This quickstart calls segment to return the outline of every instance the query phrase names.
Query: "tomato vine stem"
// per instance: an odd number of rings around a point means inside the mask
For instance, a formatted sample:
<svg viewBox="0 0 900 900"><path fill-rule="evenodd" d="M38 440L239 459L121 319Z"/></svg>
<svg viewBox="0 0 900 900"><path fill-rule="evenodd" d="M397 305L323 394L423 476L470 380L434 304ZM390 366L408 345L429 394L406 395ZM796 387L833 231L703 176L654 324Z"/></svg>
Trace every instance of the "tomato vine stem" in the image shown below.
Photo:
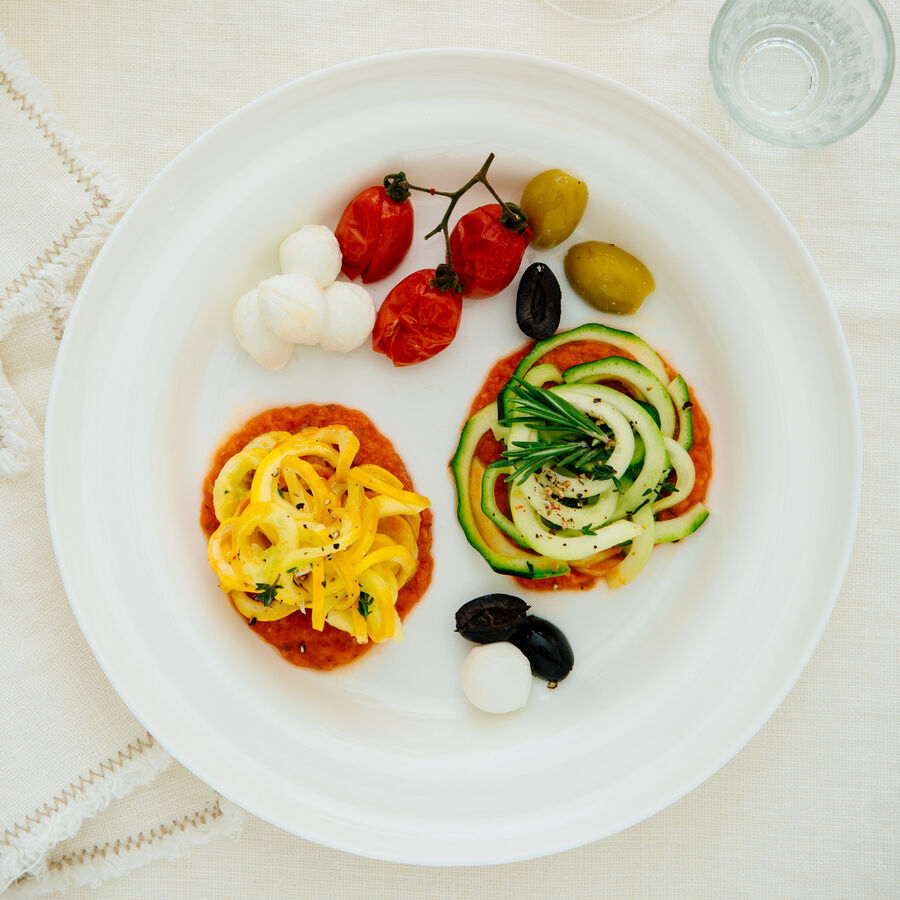
<svg viewBox="0 0 900 900"><path fill-rule="evenodd" d="M449 221L458 202L469 190L477 184L483 185L501 206L501 224L520 234L527 226L527 218L523 210L515 204L504 201L489 182L487 173L496 155L491 152L481 167L463 186L454 191L448 191L415 185L408 181L404 172L395 173L385 177L384 185L389 195L397 199L408 197L411 190L445 197L450 201L439 224L424 236L426 240L440 233L444 235L446 263L438 268L436 281L453 286L446 288L436 285L440 289L461 290L452 265L450 246Z"/></svg>

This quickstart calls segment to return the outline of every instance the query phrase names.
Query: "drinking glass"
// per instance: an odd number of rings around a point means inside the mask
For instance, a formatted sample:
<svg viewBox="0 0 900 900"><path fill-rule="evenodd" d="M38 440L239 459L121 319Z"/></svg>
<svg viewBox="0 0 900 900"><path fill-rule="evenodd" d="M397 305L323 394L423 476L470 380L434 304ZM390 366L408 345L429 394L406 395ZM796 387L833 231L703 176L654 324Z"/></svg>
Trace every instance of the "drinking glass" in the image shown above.
<svg viewBox="0 0 900 900"><path fill-rule="evenodd" d="M709 67L716 92L727 111L747 131L770 142L790 147L809 148L825 146L859 129L877 109L889 88L894 68L894 45L890 25L877 0L726 0L714 23L709 44Z"/></svg>

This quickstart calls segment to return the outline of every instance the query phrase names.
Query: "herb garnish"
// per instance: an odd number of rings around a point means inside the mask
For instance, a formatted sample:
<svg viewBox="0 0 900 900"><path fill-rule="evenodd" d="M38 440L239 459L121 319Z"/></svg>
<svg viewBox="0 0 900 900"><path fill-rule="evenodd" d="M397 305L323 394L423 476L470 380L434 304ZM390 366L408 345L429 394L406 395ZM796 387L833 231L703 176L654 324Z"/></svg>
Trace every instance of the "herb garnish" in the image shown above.
<svg viewBox="0 0 900 900"><path fill-rule="evenodd" d="M256 583L257 594L256 599L266 607L270 607L277 598L276 594L278 590L282 589L282 586L278 584L277 576L275 582L271 584L265 583Z"/></svg>
<svg viewBox="0 0 900 900"><path fill-rule="evenodd" d="M606 464L596 464L587 474L596 479L610 479L613 483L615 491L622 493L622 488L621 481L616 475L614 468Z"/></svg>
<svg viewBox="0 0 900 900"><path fill-rule="evenodd" d="M512 479L521 484L545 465L552 462L554 467L602 478L614 476L614 470L603 462L610 454L608 429L592 419L568 401L552 392L512 377L509 388L516 397L509 414L501 420L500 424L507 427L518 424L533 428L542 434L537 441L514 441L492 465L496 467L513 466Z"/></svg>
<svg viewBox="0 0 900 900"><path fill-rule="evenodd" d="M677 489L677 475L670 471L667 475L664 475L662 480L657 485L655 491L657 498L661 498L676 491ZM649 490L646 493L652 492Z"/></svg>
<svg viewBox="0 0 900 900"><path fill-rule="evenodd" d="M359 602L358 600L357 608L359 612L364 618L368 616L371 607L374 602L370 595L364 592L361 592Z"/></svg>

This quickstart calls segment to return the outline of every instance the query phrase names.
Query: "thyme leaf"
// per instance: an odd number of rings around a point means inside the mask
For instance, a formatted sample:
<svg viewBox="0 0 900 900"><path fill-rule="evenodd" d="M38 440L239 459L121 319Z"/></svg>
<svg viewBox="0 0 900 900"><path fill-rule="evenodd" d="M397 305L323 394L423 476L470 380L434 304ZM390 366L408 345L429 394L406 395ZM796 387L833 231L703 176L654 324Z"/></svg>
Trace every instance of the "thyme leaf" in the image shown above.
<svg viewBox="0 0 900 900"><path fill-rule="evenodd" d="M372 605L374 601L366 592L361 592L359 602L358 600L357 608L359 612L364 618L368 616Z"/></svg>
<svg viewBox="0 0 900 900"><path fill-rule="evenodd" d="M282 589L282 586L278 584L277 576L275 582L271 584L265 583L256 583L257 594L256 599L266 607L270 607L277 598L277 591Z"/></svg>

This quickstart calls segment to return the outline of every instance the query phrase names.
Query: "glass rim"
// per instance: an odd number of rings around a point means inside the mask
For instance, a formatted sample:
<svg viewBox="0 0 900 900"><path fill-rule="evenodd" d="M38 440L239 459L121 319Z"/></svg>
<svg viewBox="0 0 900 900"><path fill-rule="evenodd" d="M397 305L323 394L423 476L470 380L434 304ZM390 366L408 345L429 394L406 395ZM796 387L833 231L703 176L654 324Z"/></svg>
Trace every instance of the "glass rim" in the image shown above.
<svg viewBox="0 0 900 900"><path fill-rule="evenodd" d="M714 60L715 53L725 21L730 11L748 0L725 0L716 17L711 30L708 48L708 66L715 91L722 105L731 117L744 129L755 136L770 143L797 149L811 149L824 147L843 139L861 128L875 113L881 105L892 83L895 67L895 45L892 28L885 12L878 0L857 0L860 4L869 8L880 22L885 42L887 57L881 84L868 105L862 110L844 127L832 134L814 139L800 140L781 137L762 128L733 105L720 85L722 80L720 67Z"/></svg>
<svg viewBox="0 0 900 900"><path fill-rule="evenodd" d="M591 15L587 16L576 13L559 5L559 0L542 0L545 4L557 12L572 19L589 24L606 25L625 24L642 19L660 10L668 4L671 0L651 0L655 5L632 16L614 16L608 17Z"/></svg>

